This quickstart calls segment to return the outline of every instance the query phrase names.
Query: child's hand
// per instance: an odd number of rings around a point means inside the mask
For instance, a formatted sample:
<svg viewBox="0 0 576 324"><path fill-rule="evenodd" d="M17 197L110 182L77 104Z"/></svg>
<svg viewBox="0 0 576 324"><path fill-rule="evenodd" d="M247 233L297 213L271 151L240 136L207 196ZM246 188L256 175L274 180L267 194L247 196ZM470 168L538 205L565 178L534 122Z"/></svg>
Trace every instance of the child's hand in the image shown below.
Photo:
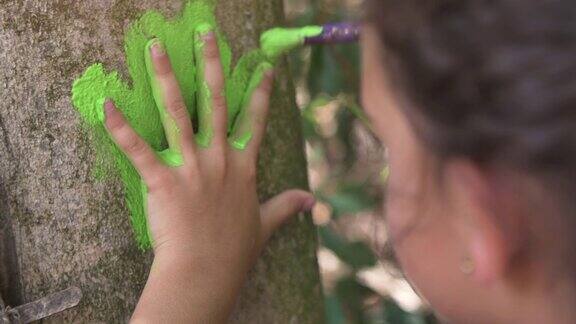
<svg viewBox="0 0 576 324"><path fill-rule="evenodd" d="M296 190L283 193L260 207L256 191L256 168L257 152L264 134L270 94L273 84L272 71L267 71L260 84L253 94L249 108L239 122L244 130L251 126L253 135L245 150L239 150L231 147L227 138L227 110L224 95L224 78L214 33L207 33L196 41L204 41L202 67L204 80L207 86L203 94L211 100L199 100L199 116L200 134L208 131L202 127L210 127L209 145L205 148L197 144L191 121L168 57L158 42L151 47L151 57L159 92L170 118L164 125L172 150L181 153L184 161L182 167L170 167L163 163L145 141L138 136L110 101L105 104L105 124L115 141L130 159L139 172L148 188L148 219L153 241L155 260L145 289L134 315L135 320L171 322L216 322L226 319L247 272L269 237L291 215L311 209L315 201L309 193Z"/></svg>

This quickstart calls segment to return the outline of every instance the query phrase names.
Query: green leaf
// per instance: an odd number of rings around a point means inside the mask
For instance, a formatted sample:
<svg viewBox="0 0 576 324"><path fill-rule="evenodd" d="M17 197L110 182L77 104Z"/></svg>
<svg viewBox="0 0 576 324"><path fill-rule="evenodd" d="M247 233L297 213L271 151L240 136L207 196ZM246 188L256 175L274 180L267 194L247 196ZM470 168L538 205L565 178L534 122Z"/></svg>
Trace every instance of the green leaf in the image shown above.
<svg viewBox="0 0 576 324"><path fill-rule="evenodd" d="M326 321L329 324L346 324L346 317L343 309L337 296L331 295L327 295L324 300L325 305Z"/></svg>
<svg viewBox="0 0 576 324"><path fill-rule="evenodd" d="M373 252L367 245L362 242L348 242L337 234L328 226L319 227L319 232L323 245L337 255L342 261L355 270L373 266L376 264L377 260Z"/></svg>
<svg viewBox="0 0 576 324"><path fill-rule="evenodd" d="M334 215L333 216L337 218L343 215L356 213L372 209L377 205L377 200L367 192L363 184L345 184L340 187L336 193L328 195L324 194L318 194L319 198L327 203L332 207Z"/></svg>
<svg viewBox="0 0 576 324"><path fill-rule="evenodd" d="M344 307L348 319L347 323L356 323L360 324L370 322L364 308L364 301L369 297L373 296L375 292L357 281L352 275L339 281L335 289L335 293L340 301L340 302Z"/></svg>

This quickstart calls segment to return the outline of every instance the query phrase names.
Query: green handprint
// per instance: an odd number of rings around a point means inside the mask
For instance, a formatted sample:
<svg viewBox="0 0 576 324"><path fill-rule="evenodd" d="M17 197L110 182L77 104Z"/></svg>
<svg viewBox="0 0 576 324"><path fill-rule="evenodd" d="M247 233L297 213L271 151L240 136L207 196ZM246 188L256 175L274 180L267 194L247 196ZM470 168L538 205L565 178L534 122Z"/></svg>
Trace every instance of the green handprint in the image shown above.
<svg viewBox="0 0 576 324"><path fill-rule="evenodd" d="M231 50L217 29L213 1L207 0L191 0L187 4L181 16L172 20L167 20L159 13L154 11L148 12L130 26L125 36L125 56L132 82L131 87L119 77L117 72L107 73L102 64L97 63L89 67L80 78L75 81L72 90L72 101L89 130L97 151L95 174L100 178L119 174L124 186L126 203L131 215L131 220L137 241L142 249L151 248L151 237L148 230L145 207L147 188L142 183L141 178L128 159L113 143L103 125L103 102L108 98L115 102L135 131L155 150L165 164L175 167L182 165L183 160L179 147L178 129L164 107L162 95L158 87L150 59L150 47L156 42L160 43L169 56L187 108L193 120L198 123L196 139L200 147L209 147L213 134L209 116L212 111L209 90L203 79L202 42L197 39L209 30L215 30L225 77L225 94L228 110L228 122L229 142L236 149L244 149L253 137L249 118L245 118L245 110L253 92L279 55L303 43L303 37L319 31L318 28L297 30L276 29L263 34L261 49L256 49L245 54L240 58L235 68L231 69Z"/></svg>

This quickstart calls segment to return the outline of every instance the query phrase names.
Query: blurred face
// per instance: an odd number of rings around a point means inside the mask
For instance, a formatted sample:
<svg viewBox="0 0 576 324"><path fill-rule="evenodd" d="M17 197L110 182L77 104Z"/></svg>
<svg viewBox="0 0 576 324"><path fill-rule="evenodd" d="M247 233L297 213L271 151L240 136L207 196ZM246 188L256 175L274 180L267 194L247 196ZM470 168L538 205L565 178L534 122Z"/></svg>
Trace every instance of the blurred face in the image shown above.
<svg viewBox="0 0 576 324"><path fill-rule="evenodd" d="M483 320L477 316L483 312L475 290L474 283L461 270L462 261L467 255L463 242L461 214L462 208L453 199L452 193L442 186L442 180L435 179L434 161L416 136L402 111L398 102L398 98L383 66L382 48L375 30L367 28L363 31L362 49L363 53L362 99L365 110L371 121L373 129L387 150L390 170L384 209L390 234L396 254L405 273L416 289L442 317L459 322L472 323Z"/></svg>

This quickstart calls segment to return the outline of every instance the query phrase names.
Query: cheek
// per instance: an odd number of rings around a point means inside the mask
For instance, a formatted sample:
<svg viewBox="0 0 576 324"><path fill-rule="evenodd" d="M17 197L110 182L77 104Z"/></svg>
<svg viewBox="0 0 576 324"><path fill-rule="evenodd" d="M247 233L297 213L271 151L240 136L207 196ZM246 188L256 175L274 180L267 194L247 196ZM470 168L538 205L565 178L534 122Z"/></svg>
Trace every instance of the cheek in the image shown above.
<svg viewBox="0 0 576 324"><path fill-rule="evenodd" d="M437 201L424 200L426 193L414 196L390 193L386 203L386 219L395 254L407 278L418 293L425 300L442 316L451 319L458 318L464 307L463 301L467 299L466 278L459 270L460 259L463 255L449 220L450 216L443 214L443 206Z"/></svg>
<svg viewBox="0 0 576 324"><path fill-rule="evenodd" d="M390 172L385 209L388 229L397 258L407 277L418 292L426 300L441 314L447 314L451 319L465 296L460 295L463 290L465 278L459 269L460 258L464 255L456 234L454 220L457 215L451 215L446 201L441 194L432 175L435 170L418 143L410 133L405 133L401 140L400 136L396 136L389 147L389 160Z"/></svg>
<svg viewBox="0 0 576 324"><path fill-rule="evenodd" d="M419 295L429 303L437 310L443 311L452 308L449 301L454 300L450 293L446 293L447 287L452 284L454 276L458 274L453 271L453 256L452 249L446 238L448 232L434 219L437 215L414 207L405 199L390 199L387 210L387 216L390 234L393 239L393 249L405 275ZM412 205L419 204L412 201Z"/></svg>
<svg viewBox="0 0 576 324"><path fill-rule="evenodd" d="M424 186L425 171L422 167L423 163L423 157L413 144L405 144L401 136L394 136L390 142L388 160L390 171L390 175L388 179L387 190L386 194L387 212L386 216L390 233L392 238L397 239L401 237L419 222L419 215L424 203L423 198L428 196L425 191Z"/></svg>
<svg viewBox="0 0 576 324"><path fill-rule="evenodd" d="M388 113L387 110L387 105L389 105L388 99L384 96L386 93L383 86L378 87L378 83L371 74L372 73L364 72L361 91L362 106L373 128L377 135L382 135L381 132L386 129L386 122Z"/></svg>

